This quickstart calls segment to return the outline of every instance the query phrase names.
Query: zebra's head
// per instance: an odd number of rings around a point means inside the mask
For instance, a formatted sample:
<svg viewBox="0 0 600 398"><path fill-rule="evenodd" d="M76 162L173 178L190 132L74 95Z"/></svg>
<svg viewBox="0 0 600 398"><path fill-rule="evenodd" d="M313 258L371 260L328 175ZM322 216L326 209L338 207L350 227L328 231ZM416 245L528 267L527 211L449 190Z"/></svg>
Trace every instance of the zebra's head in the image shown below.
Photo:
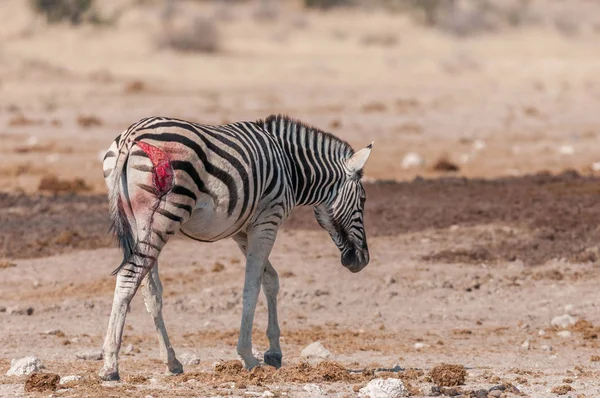
<svg viewBox="0 0 600 398"><path fill-rule="evenodd" d="M341 252L341 263L353 273L361 271L369 262L369 253L363 218L363 212L366 199L365 191L361 183L362 171L371 151L372 143L371 144L357 152L346 161L343 168L345 172L344 179L335 195L326 202L314 208L316 218L321 227L328 231L332 239Z"/></svg>

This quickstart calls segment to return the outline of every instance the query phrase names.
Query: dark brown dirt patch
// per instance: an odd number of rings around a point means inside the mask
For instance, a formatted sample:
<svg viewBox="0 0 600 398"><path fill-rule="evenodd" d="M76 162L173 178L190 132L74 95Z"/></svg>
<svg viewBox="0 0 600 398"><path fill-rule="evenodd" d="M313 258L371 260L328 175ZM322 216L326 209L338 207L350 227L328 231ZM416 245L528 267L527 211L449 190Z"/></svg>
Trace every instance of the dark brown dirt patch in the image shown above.
<svg viewBox="0 0 600 398"><path fill-rule="evenodd" d="M83 179L77 178L70 180L62 180L54 176L50 175L48 176L44 176L40 181L38 188L39 191L43 192L45 191L53 193L78 193L90 191L91 187L87 185Z"/></svg>
<svg viewBox="0 0 600 398"><path fill-rule="evenodd" d="M430 371L429 375L435 384L439 386L448 387L458 386L464 384L466 379L467 373L463 365L447 364L442 364L437 366L436 366Z"/></svg>
<svg viewBox="0 0 600 398"><path fill-rule="evenodd" d="M445 172L456 172L460 170L460 168L458 165L446 158L439 158L435 163L432 168L434 171Z"/></svg>
<svg viewBox="0 0 600 398"><path fill-rule="evenodd" d="M522 260L526 265L537 265L556 258L574 258L600 241L600 178L582 177L575 173L564 173L558 176L543 174L523 177L492 180L453 178L426 180L418 178L411 182L381 182L365 185L368 196L365 213L367 233L371 236L396 236L400 234L458 226L459 230L447 233L461 233L460 228L481 225L494 225L505 228L508 232L498 231L492 240L484 234L475 238L472 247L450 248L427 255L433 261L458 262L468 263ZM57 195L53 196L0 194L0 258L25 258L54 254L74 249L112 246L114 241L108 233L109 220L105 196ZM310 208L298 208L285 225L286 229L320 229ZM53 240L64 231L77 232L77 238L63 246ZM67 191L78 191L72 187ZM37 228L30 228L33 222Z"/></svg>
<svg viewBox="0 0 600 398"><path fill-rule="evenodd" d="M55 391L60 380L60 376L56 374L48 373L32 373L27 379L24 386L25 392L36 392L51 391Z"/></svg>

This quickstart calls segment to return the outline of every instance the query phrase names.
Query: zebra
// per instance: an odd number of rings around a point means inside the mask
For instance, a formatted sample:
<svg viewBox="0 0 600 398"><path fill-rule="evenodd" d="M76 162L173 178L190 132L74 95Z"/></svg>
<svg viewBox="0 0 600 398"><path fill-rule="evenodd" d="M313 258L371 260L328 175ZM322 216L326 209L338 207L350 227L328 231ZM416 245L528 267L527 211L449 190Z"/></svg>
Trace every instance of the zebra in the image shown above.
<svg viewBox="0 0 600 398"><path fill-rule="evenodd" d="M296 206L312 206L319 225L326 230L341 253L341 263L352 273L360 272L370 261L363 216L366 194L361 182L364 166L371 152L373 143L356 152L344 141L328 133L284 115L272 115L263 120L216 125L199 124L167 117L150 117L133 124L113 141L103 160L104 177L108 188L109 210L113 229L123 253L123 260L114 272L116 279L112 308L102 352L104 364L99 374L103 380L119 380L118 357L126 315L131 300L141 285L147 311L153 318L158 336L161 360L166 364L168 374L182 374L183 369L170 343L162 315L162 287L158 271L158 256L169 239L178 232L199 242L212 242L232 237L246 258L241 321L237 350L248 370L260 364L252 353L252 333L254 314L261 285L266 296L268 315L267 336L270 345L263 358L265 364L278 368L283 364L277 315L278 275L268 258L279 228Z"/></svg>

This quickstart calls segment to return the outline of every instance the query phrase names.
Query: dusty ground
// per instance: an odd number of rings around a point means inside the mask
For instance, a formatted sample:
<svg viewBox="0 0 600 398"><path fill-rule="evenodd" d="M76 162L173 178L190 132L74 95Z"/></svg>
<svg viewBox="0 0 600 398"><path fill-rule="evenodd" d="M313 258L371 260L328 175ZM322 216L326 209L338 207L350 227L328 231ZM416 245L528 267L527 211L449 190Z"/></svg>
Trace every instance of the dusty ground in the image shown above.
<svg viewBox="0 0 600 398"><path fill-rule="evenodd" d="M368 370L398 366L406 370L385 376L403 378L415 396L429 394L433 385L429 372L441 362L466 366L466 384L458 387L462 393L504 385L506 395L552 396L555 386L571 395L600 396L600 354L596 324L600 324L597 308L600 179L592 165L600 159L598 151L600 86L597 31L583 29L574 37L543 25L461 39L417 26L404 16L376 11L304 12L293 6L282 8L279 16L266 22L253 18L252 2L227 11L202 2L196 13L217 20L223 43L217 54L180 54L156 48L162 10L152 2L124 9L119 22L108 27L48 26L33 18L23 1L4 0L0 14L0 368L0 396L23 396L25 380L4 376L12 358L37 354L51 373L86 376L86 380L54 393L58 396L257 396L268 390L279 396L356 396L356 389L380 374ZM215 371L214 363L234 359L241 305L243 261L232 241L205 245L178 238L168 245L161 257L161 273L165 287L165 319L177 353L198 353L203 363L187 366L185 377L163 377L152 322L137 296L128 317L124 347L133 343L134 350L121 358L122 383L98 383L94 376L102 363L76 360L76 352L100 349L109 313L114 281L108 276L120 259L109 234L100 158L114 136L140 117L158 114L211 123L262 118L273 112L285 112L335 133L357 147L375 140L375 149L366 171L368 179L366 219L373 262L359 275L351 275L340 265L338 252L312 219L310 209L298 209L281 233L272 259L281 276L280 314L285 365L282 372ZM317 339L332 351L334 363L318 368L301 367L300 351ZM568 311L584 321L572 327L570 337L550 326L551 319ZM265 350L266 305L262 298L257 312L255 346ZM402 158L409 152L420 153L425 163L403 169ZM458 171L436 170L434 164L445 157ZM128 2L106 1L109 11ZM58 328L56 336L43 333ZM346 369L368 371L349 374Z"/></svg>

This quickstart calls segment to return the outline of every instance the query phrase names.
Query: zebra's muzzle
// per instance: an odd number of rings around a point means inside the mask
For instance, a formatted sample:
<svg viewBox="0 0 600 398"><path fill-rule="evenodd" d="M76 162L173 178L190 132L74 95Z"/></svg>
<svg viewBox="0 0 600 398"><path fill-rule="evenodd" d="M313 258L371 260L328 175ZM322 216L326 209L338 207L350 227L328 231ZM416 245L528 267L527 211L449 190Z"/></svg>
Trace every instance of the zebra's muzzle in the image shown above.
<svg viewBox="0 0 600 398"><path fill-rule="evenodd" d="M342 253L342 264L349 270L353 273L358 273L368 264L370 259L368 249L358 249L352 248Z"/></svg>

